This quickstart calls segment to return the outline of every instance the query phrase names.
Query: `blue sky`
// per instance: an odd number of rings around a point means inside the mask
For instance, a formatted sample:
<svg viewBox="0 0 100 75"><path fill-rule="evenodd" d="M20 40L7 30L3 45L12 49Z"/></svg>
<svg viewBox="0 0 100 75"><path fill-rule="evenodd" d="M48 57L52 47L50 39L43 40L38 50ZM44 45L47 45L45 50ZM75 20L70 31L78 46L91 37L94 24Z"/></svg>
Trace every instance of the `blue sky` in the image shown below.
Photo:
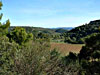
<svg viewBox="0 0 100 75"><path fill-rule="evenodd" d="M2 0L4 6L3 7L2 11L4 15L3 17L3 21L6 21L4 20L10 19L11 22L11 26L26 26L43 27L47 28L58 27L74 27L87 23L92 20L100 19L100 0Z"/></svg>

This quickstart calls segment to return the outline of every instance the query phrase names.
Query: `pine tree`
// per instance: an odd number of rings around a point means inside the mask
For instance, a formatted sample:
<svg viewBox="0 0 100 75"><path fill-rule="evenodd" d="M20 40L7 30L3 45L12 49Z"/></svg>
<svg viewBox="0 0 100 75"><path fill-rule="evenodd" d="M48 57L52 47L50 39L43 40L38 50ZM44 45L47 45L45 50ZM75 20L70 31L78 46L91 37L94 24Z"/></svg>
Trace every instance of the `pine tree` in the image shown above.
<svg viewBox="0 0 100 75"><path fill-rule="evenodd" d="M9 18L5 23L1 23L1 18L2 20L3 13L1 13L0 16L0 36L6 35L8 32L8 28L10 27L10 23ZM0 10L1 10L3 5L1 1L0 2Z"/></svg>

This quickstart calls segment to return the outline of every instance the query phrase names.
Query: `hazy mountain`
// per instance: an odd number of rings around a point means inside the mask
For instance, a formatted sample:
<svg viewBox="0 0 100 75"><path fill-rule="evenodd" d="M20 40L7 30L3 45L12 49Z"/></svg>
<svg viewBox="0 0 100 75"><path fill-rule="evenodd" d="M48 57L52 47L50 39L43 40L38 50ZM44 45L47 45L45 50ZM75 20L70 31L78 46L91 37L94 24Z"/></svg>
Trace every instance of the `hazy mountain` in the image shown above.
<svg viewBox="0 0 100 75"><path fill-rule="evenodd" d="M48 28L51 29L59 29L70 30L74 28L75 27L58 27L56 28Z"/></svg>

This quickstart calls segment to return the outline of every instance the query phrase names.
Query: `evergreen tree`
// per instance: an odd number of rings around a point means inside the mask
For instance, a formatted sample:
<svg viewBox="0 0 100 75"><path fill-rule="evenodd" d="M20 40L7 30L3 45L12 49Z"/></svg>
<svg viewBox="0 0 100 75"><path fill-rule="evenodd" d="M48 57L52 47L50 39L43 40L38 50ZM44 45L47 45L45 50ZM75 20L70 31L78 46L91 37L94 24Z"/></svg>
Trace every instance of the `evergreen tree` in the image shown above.
<svg viewBox="0 0 100 75"><path fill-rule="evenodd" d="M81 49L79 56L80 59L87 59L87 60L90 60L92 58L92 56L95 57L95 54L97 54L100 55L98 54L98 51L100 51L100 33L97 34L92 34L92 35L90 35L90 37L85 40L85 44L87 45L83 46L83 48ZM96 53L95 53L96 52Z"/></svg>
<svg viewBox="0 0 100 75"><path fill-rule="evenodd" d="M2 25L1 21L3 14L2 12L0 15L0 36L5 35L8 33L8 29L10 25L10 21L8 20L4 23ZM0 10L1 10L3 5L1 1L0 4Z"/></svg>
<svg viewBox="0 0 100 75"><path fill-rule="evenodd" d="M27 34L25 29L20 27L18 27L14 28L7 36L9 37L10 42L16 41L15 42L21 45L26 42L33 39L33 34L31 33L28 34L28 32Z"/></svg>

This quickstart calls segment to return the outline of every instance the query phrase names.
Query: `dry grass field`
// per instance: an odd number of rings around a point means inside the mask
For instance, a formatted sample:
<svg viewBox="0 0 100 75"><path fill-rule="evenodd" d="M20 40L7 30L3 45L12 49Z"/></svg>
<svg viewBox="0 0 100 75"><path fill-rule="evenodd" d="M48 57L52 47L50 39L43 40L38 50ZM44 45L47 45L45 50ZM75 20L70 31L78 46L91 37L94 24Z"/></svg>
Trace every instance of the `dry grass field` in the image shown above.
<svg viewBox="0 0 100 75"><path fill-rule="evenodd" d="M65 55L69 53L70 52L79 53L79 52L81 49L83 45L77 44L72 44L60 43L51 43L51 50L56 49Z"/></svg>

